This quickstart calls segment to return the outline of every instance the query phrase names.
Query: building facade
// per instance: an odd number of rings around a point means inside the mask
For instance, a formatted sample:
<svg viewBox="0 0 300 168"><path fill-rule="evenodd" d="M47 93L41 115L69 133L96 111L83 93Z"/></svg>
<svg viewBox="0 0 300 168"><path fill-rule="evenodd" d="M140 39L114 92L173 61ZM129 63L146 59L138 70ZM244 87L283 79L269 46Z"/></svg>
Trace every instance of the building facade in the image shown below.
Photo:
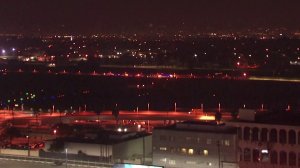
<svg viewBox="0 0 300 168"><path fill-rule="evenodd" d="M237 167L237 141L236 130L234 127L230 127L223 125L219 125L215 123L197 122L184 122L182 123L178 123L172 126L154 129L153 134L153 164L166 167L167 168L180 168L184 167L195 168L222 168Z"/></svg>
<svg viewBox="0 0 300 168"><path fill-rule="evenodd" d="M242 168L248 168L257 167L270 168L300 167L300 127L296 125L278 124L257 123L253 122L232 122L227 124L238 128L238 137L239 141L238 145L239 165Z"/></svg>
<svg viewBox="0 0 300 168"><path fill-rule="evenodd" d="M64 140L64 148L68 150L68 155L84 155L93 158L100 158L97 160L103 160L110 163L123 163L146 164L152 164L152 135L146 135L138 136L133 133L115 133L113 137L105 142L106 143L101 142L97 142L97 140L83 140L85 139L80 140L76 139L76 141L72 141L72 138ZM54 141L47 141L45 144L45 151L50 152L50 148ZM126 135L130 134L130 136Z"/></svg>

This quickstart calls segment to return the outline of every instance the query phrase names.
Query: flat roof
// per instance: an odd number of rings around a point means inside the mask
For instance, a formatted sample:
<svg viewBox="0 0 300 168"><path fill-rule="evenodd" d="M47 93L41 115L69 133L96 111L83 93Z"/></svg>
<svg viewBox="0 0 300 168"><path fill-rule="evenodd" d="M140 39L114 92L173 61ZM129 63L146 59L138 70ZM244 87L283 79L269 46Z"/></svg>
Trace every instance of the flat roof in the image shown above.
<svg viewBox="0 0 300 168"><path fill-rule="evenodd" d="M267 124L281 125L294 126L300 126L300 114L299 112L287 111L282 111L278 112L274 111L276 112L257 112L255 116L255 120L253 121L235 120L233 120L233 122L237 121L238 122L252 123Z"/></svg>
<svg viewBox="0 0 300 168"><path fill-rule="evenodd" d="M177 131L196 132L210 133L227 134L236 134L237 132L237 128L232 126L226 126L223 122L222 124L218 124L215 122L206 122L200 121L196 120L198 121L186 121L172 125L163 127L158 127L153 129L162 130L172 130Z"/></svg>
<svg viewBox="0 0 300 168"><path fill-rule="evenodd" d="M138 132L134 134L133 134L130 132L126 133L122 132L118 133L119 132L106 131L108 132L102 132L98 133L98 137L94 139L92 139L81 137L68 137L58 138L65 142L81 143L100 144L111 145L120 143L135 139L141 138L144 137L151 135L145 132ZM121 136L126 134L131 134L131 135L124 138L114 138L110 137L111 135L115 136L117 135Z"/></svg>

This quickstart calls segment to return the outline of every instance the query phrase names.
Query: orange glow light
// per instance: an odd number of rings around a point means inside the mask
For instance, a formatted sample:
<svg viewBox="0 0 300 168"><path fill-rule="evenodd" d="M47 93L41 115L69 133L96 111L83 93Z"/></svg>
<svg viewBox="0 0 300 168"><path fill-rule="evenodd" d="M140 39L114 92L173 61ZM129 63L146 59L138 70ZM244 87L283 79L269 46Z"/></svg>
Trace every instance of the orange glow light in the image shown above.
<svg viewBox="0 0 300 168"><path fill-rule="evenodd" d="M215 120L215 116L202 116L201 115L200 120L209 120L211 121Z"/></svg>

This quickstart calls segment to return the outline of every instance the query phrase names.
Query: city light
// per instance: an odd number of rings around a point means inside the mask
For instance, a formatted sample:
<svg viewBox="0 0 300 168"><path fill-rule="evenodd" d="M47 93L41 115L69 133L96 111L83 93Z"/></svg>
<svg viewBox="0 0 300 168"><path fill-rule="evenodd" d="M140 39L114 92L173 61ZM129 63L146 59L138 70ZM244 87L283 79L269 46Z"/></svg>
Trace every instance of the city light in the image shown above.
<svg viewBox="0 0 300 168"><path fill-rule="evenodd" d="M214 121L215 120L215 116L210 116L204 115L199 118L200 120L209 121Z"/></svg>
<svg viewBox="0 0 300 168"><path fill-rule="evenodd" d="M86 4L84 0L77 0L72 2L44 1L26 3L20 1L3 3L3 14L0 31L0 149L1 167L90 167L135 168L172 168L209 167L213 168L240 167L299 167L300 163L299 147L300 143L300 22L298 21L300 1L260 2L232 0L213 2L204 0L194 1L153 1L145 3L138 1L94 1Z"/></svg>

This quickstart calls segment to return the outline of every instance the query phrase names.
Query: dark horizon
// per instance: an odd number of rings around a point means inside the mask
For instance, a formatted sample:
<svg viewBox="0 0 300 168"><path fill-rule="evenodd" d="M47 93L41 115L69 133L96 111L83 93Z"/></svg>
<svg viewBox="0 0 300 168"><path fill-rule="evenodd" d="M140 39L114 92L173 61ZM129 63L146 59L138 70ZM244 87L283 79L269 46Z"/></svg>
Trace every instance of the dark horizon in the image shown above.
<svg viewBox="0 0 300 168"><path fill-rule="evenodd" d="M288 31L297 31L300 27L300 22L298 18L300 14L298 8L300 5L300 1L292 0L287 2L283 0L225 0L221 1L213 0L191 0L187 2L182 0L167 0L161 1L155 0L151 1L143 0L130 0L125 2L121 2L116 0L111 1L97 0L70 0L60 1L56 0L52 1L46 0L42 1L34 0L18 1L20 0L1 0L0 12L1 22L0 33L48 34L62 33L79 34L88 34L105 32L112 33L141 33L186 31L187 32L222 31L228 32L262 28L267 29L285 28Z"/></svg>

